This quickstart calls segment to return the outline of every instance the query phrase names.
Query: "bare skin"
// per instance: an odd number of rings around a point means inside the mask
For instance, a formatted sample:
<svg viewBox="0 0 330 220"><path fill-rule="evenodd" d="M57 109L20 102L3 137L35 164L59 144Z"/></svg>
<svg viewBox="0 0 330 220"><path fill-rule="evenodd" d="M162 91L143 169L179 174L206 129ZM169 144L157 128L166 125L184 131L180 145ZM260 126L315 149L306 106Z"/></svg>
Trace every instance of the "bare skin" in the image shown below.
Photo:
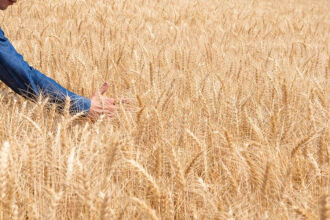
<svg viewBox="0 0 330 220"><path fill-rule="evenodd" d="M8 6L12 5L18 1L16 0L0 0L0 10L4 10L7 9Z"/></svg>
<svg viewBox="0 0 330 220"><path fill-rule="evenodd" d="M108 83L104 83L104 84L100 89L100 90L95 93L94 94L90 99L91 101L91 105L88 116L94 119L103 114L109 115L113 114L116 110L117 109L115 100L113 98L109 98L105 96L104 95L107 90L109 86ZM4 10L6 9L17 2L17 0L0 0L0 10Z"/></svg>
<svg viewBox="0 0 330 220"><path fill-rule="evenodd" d="M99 115L103 114L110 115L110 116L118 109L116 106L116 102L113 98L109 98L105 96L103 96L106 91L107 91L109 87L108 83L104 83L97 93L94 93L90 99L91 101L91 107L89 112L89 116L94 119L98 117Z"/></svg>

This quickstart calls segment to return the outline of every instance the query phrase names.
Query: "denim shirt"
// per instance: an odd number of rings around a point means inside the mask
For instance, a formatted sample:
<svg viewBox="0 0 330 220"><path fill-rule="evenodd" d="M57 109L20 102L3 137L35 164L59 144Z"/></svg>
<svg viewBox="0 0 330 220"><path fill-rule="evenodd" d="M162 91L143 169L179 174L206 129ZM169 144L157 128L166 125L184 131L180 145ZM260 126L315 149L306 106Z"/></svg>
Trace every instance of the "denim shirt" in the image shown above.
<svg viewBox="0 0 330 220"><path fill-rule="evenodd" d="M81 112L87 115L90 109L91 101L87 98L78 95L64 88L52 79L43 74L29 65L17 51L5 36L0 26L0 80L2 81L15 92L29 99L36 100L41 95L48 98L49 102L57 104L60 110L64 108L66 97L70 97L70 113L72 114Z"/></svg>

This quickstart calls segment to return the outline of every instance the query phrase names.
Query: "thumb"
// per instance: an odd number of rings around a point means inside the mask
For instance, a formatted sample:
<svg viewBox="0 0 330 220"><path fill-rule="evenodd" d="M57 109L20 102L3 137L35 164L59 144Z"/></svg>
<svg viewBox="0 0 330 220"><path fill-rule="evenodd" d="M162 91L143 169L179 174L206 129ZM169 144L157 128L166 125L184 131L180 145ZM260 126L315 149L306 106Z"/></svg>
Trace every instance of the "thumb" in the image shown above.
<svg viewBox="0 0 330 220"><path fill-rule="evenodd" d="M108 83L104 83L100 89L99 90L100 94L102 95L106 92L109 87L109 84Z"/></svg>

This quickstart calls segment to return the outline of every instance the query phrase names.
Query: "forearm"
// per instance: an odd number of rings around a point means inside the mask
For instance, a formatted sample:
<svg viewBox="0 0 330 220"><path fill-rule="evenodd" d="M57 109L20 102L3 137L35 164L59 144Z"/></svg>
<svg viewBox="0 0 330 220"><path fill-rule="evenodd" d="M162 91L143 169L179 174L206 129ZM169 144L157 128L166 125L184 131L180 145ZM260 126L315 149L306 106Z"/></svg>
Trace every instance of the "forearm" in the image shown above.
<svg viewBox="0 0 330 220"><path fill-rule="evenodd" d="M30 74L32 79L29 84L34 86L27 87L25 91L30 92L30 87L33 88L32 91L35 97L38 97L41 95L48 98L51 103L55 103L61 109L63 109L67 97L71 98L70 99L70 113L74 114L75 113L83 112L88 113L91 104L89 99L85 97L76 94L64 88L54 80L46 76L37 70L31 67L31 72Z"/></svg>
<svg viewBox="0 0 330 220"><path fill-rule="evenodd" d="M21 55L17 53L15 49L4 35L0 28L0 80L2 81L14 91L19 94L29 98L35 100L41 95L47 97L51 103L57 104L60 109L64 107L66 98L69 97L71 101L70 110L71 113L85 112L87 115L91 104L89 99L78 95L64 88L52 79L46 76L26 63Z"/></svg>

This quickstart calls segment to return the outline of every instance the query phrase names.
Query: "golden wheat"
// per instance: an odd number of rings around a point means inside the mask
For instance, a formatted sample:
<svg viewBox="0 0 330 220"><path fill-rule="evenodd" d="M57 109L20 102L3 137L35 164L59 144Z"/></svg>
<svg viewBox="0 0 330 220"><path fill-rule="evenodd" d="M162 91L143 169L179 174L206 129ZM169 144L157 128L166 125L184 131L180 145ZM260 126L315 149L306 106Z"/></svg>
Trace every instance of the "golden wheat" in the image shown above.
<svg viewBox="0 0 330 220"><path fill-rule="evenodd" d="M330 168L329 127L329 65L330 2L326 0L294 0L212 1L167 0L161 1L143 0L121 1L100 0L73 1L49 1L25 0L0 13L1 28L17 49L30 64L72 91L88 97L106 81L111 85L106 95L119 100L129 98L133 107L128 110L121 105L120 110L111 118L103 116L93 122L68 113L68 103L62 116L42 98L36 103L23 100L0 82L0 219L296 219L329 219Z"/></svg>

